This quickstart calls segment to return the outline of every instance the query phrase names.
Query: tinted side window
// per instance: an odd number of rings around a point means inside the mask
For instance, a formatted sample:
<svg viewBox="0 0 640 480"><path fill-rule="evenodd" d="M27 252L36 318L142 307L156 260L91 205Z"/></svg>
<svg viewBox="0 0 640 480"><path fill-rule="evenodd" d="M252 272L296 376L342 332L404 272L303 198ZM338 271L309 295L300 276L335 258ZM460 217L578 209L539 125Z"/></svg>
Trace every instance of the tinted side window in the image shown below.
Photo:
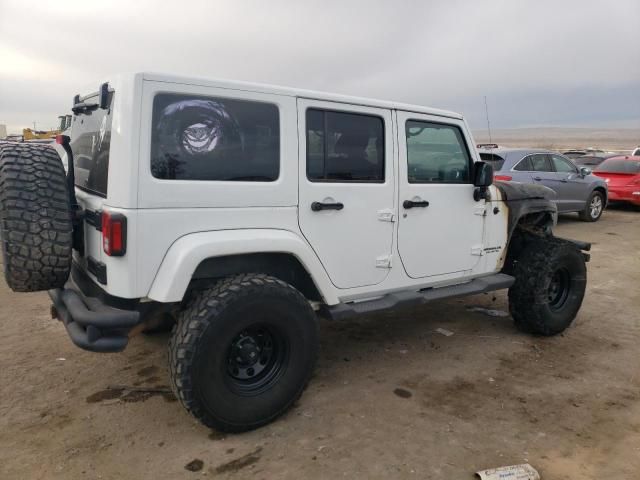
<svg viewBox="0 0 640 480"><path fill-rule="evenodd" d="M577 168L568 161L561 157L557 155L551 155L553 164L556 172L567 173L577 173Z"/></svg>
<svg viewBox="0 0 640 480"><path fill-rule="evenodd" d="M384 182L384 129L383 120L376 116L312 109L308 109L306 113L307 149L307 178L312 181L349 182Z"/></svg>
<svg viewBox="0 0 640 480"><path fill-rule="evenodd" d="M173 94L158 94L154 99L153 107L151 147L151 170L154 177L162 179L246 181L275 181L279 176L280 152L279 113L276 105L259 102L220 98Z"/></svg>
<svg viewBox="0 0 640 480"><path fill-rule="evenodd" d="M459 128L455 126L412 120L408 120L405 127L406 131L408 171L408 183L470 183L470 169L471 159L463 135Z"/></svg>
<svg viewBox="0 0 640 480"><path fill-rule="evenodd" d="M533 169L529 156L527 156L518 163L514 168L514 170L519 171L532 171Z"/></svg>
<svg viewBox="0 0 640 480"><path fill-rule="evenodd" d="M532 167L532 171L549 172L553 171L551 164L549 160L549 156L545 154L534 154L529 157Z"/></svg>

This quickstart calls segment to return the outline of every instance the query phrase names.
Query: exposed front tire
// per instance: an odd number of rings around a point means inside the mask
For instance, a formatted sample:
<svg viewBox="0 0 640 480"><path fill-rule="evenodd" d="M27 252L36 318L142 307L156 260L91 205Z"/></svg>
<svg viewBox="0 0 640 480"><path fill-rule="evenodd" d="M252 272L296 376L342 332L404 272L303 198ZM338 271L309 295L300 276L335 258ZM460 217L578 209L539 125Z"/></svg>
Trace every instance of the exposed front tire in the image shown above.
<svg viewBox="0 0 640 480"><path fill-rule="evenodd" d="M583 211L579 213L580 218L584 221L590 222L594 222L598 220L601 216L604 210L606 202L604 194L598 190L592 192L587 202Z"/></svg>
<svg viewBox="0 0 640 480"><path fill-rule="evenodd" d="M241 274L222 280L213 287L197 294L180 315L169 345L169 365L174 392L186 409L204 424L221 431L238 432L253 429L269 423L289 409L302 393L312 373L316 361L318 345L318 326L316 316L304 296L293 287L275 278L262 274Z"/></svg>
<svg viewBox="0 0 640 480"><path fill-rule="evenodd" d="M60 158L55 150L47 146L19 143L3 145L0 149L0 231L5 277L10 289L19 292L30 292L63 287L69 275L71 265L72 243L72 219L65 172Z"/></svg>
<svg viewBox="0 0 640 480"><path fill-rule="evenodd" d="M509 308L516 325L521 330L542 335L549 336L562 332L571 324L580 308L583 300L586 286L586 269L585 260L581 251L571 243L557 238L550 237L537 240L529 244L514 263L515 284L509 289Z"/></svg>

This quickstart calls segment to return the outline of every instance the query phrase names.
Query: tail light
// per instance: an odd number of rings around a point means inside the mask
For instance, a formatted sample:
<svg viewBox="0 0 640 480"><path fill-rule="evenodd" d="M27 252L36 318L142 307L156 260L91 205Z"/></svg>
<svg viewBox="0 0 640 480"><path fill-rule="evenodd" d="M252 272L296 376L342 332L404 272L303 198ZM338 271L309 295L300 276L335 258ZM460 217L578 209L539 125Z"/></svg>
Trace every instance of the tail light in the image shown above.
<svg viewBox="0 0 640 480"><path fill-rule="evenodd" d="M101 220L103 251L109 256L123 256L126 252L126 229L127 221L125 215L103 211Z"/></svg>
<svg viewBox="0 0 640 480"><path fill-rule="evenodd" d="M495 175L494 178L494 180L505 181L511 181L512 179L512 177L507 175Z"/></svg>

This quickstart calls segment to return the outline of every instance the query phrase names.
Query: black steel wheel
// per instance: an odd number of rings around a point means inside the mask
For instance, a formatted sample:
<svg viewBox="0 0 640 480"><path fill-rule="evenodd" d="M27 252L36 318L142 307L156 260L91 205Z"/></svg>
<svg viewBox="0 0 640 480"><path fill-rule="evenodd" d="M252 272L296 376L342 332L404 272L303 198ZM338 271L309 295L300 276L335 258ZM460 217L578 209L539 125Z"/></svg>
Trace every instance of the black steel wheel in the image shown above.
<svg viewBox="0 0 640 480"><path fill-rule="evenodd" d="M287 411L302 393L312 373L318 350L318 330L317 319L306 298L293 287L275 278L262 274L241 274L222 280L212 288L197 293L184 311L180 314L169 345L169 365L174 392L186 409L204 424L221 431L238 432L253 429L270 422Z"/></svg>
<svg viewBox="0 0 640 480"><path fill-rule="evenodd" d="M229 387L239 395L244 396L259 395L273 386L280 378L286 367L289 356L289 347L286 335L282 334L279 330L267 324L254 325L240 332L232 341L227 354L227 370Z"/></svg>

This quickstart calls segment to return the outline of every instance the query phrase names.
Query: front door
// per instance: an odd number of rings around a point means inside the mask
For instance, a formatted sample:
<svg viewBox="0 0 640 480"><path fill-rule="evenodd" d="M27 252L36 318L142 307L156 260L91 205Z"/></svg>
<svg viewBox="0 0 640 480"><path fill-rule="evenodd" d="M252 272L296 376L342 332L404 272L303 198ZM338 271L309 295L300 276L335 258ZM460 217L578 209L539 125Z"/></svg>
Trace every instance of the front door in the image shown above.
<svg viewBox="0 0 640 480"><path fill-rule="evenodd" d="M299 223L302 232L322 262L332 282L339 288L349 288L376 284L383 281L390 269L393 232L394 194L393 157L393 131L390 110L363 107L346 104L298 99L299 155L300 159L299 182Z"/></svg>
<svg viewBox="0 0 640 480"><path fill-rule="evenodd" d="M483 251L485 200L475 201L472 179L473 160L470 154L471 139L465 137L464 122L439 117L402 112L397 113L397 122L399 153L399 251L405 270L410 277L417 278L448 274L460 277L467 275L478 262Z"/></svg>
<svg viewBox="0 0 640 480"><path fill-rule="evenodd" d="M590 190L587 185L590 181L585 179L580 173L579 169L570 161L559 155L551 154L551 160L558 179L557 186L553 188L557 191L559 205L566 206L566 210L579 210L583 209L587 200Z"/></svg>

